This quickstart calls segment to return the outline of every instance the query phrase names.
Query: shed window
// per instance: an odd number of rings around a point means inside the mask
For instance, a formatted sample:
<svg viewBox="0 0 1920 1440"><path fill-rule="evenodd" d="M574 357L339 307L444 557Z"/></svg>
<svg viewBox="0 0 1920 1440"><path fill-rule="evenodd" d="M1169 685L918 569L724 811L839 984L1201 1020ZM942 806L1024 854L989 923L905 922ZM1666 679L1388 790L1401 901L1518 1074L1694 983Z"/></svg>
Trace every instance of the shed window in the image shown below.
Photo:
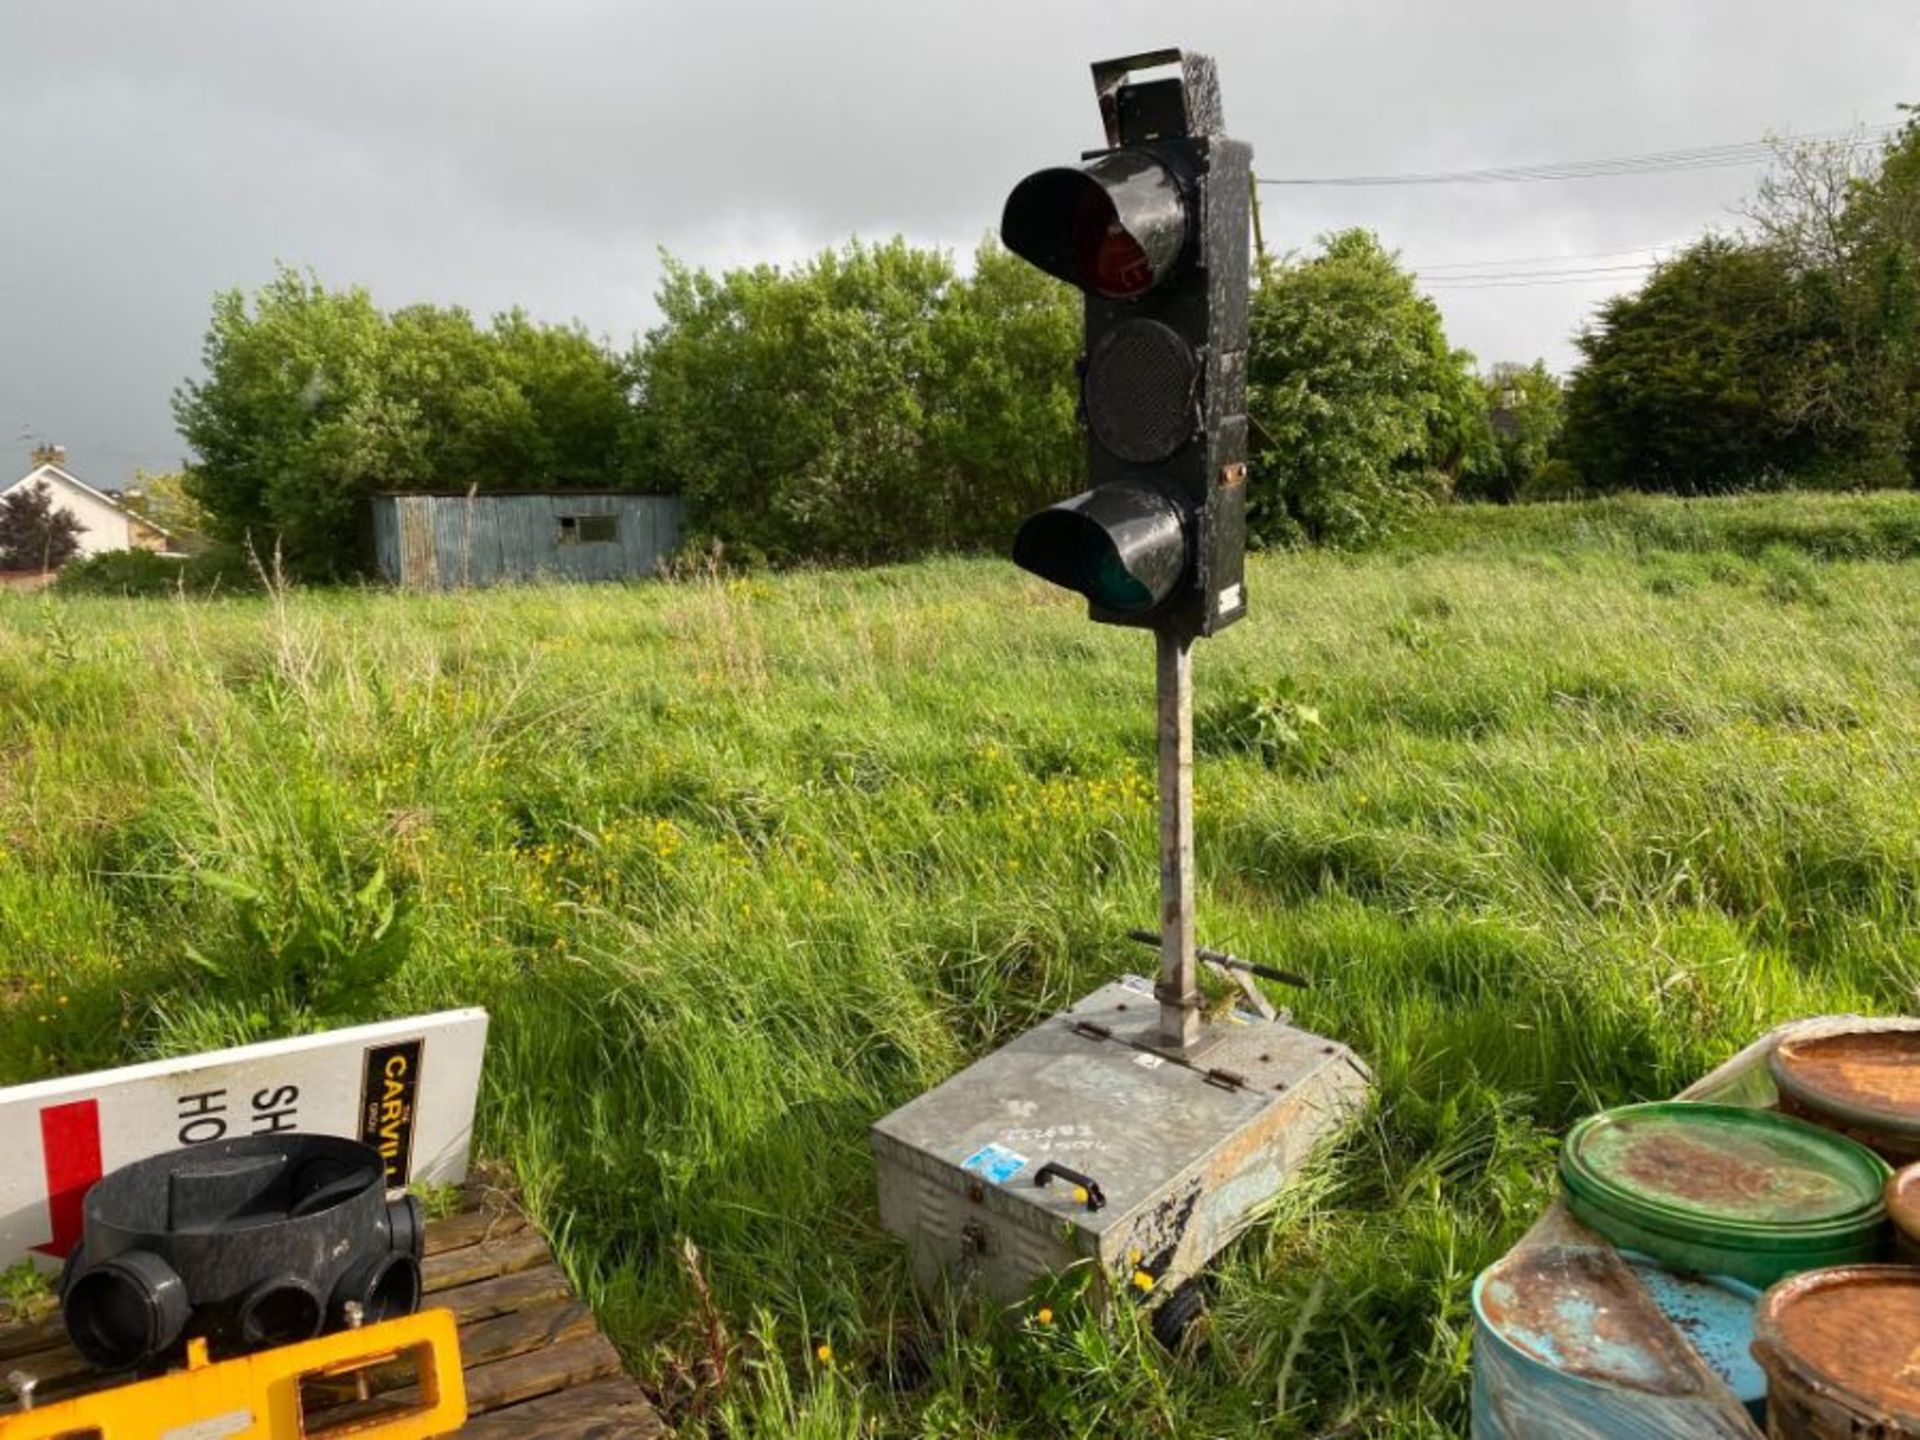
<svg viewBox="0 0 1920 1440"><path fill-rule="evenodd" d="M580 515L559 517L559 544L566 545L601 543L613 543L618 541L618 517L613 515Z"/></svg>

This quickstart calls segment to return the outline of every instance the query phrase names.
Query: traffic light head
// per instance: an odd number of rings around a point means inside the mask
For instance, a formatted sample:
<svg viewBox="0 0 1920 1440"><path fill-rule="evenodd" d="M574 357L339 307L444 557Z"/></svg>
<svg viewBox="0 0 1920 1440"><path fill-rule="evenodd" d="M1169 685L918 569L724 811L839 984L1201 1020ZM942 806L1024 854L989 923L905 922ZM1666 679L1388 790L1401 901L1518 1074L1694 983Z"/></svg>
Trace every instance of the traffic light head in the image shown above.
<svg viewBox="0 0 1920 1440"><path fill-rule="evenodd" d="M1087 596L1094 619L1205 636L1244 614L1245 371L1250 151L1222 134L1213 65L1206 57L1165 50L1093 66L1109 148L1084 155L1082 166L1041 169L1016 186L1005 206L1001 237L1012 252L1085 293L1085 334L1080 412L1088 437L1088 491L1028 518L1014 543L1014 560L1037 575ZM1177 63L1177 79L1134 80L1136 71Z"/></svg>

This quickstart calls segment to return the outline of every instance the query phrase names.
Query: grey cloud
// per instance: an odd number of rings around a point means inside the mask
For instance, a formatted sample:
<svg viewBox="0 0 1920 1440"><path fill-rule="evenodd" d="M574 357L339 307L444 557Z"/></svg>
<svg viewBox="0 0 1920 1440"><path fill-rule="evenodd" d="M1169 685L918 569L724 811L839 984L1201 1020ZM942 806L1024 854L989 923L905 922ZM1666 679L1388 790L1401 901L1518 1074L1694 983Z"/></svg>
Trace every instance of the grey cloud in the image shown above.
<svg viewBox="0 0 1920 1440"><path fill-rule="evenodd" d="M263 280L276 260L313 265L329 283L365 282L384 304L420 299L578 319L622 342L651 321L658 246L702 264L791 259L850 235L904 233L965 252L994 224L1006 190L1026 169L1071 155L1097 138L1086 61L1170 42L1211 50L1221 62L1230 126L1256 144L1256 167L1269 175L1406 171L1626 153L1753 137L1768 129L1886 122L1915 91L1920 21L1907 0L1691 0L1687 3L1220 3L1173 8L1139 1L641 4L335 0L301 7L232 0L9 0L0 10L8 83L0 95L0 445L24 424L69 446L83 472L117 484L131 466L178 460L165 398L194 368L211 293ZM1606 251L1676 239L1725 220L1753 173L1709 172L1628 180L1385 191L1266 190L1269 245L1300 248L1327 229L1367 224L1416 263ZM1485 358L1569 358L1568 338L1607 286L1440 292L1454 338Z"/></svg>

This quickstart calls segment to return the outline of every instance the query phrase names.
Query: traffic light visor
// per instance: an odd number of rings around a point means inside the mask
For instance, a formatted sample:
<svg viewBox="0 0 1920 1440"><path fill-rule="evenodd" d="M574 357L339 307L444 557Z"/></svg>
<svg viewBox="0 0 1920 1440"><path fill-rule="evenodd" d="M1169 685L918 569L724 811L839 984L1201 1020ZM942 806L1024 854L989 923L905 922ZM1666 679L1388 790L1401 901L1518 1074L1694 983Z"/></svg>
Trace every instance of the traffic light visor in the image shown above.
<svg viewBox="0 0 1920 1440"><path fill-rule="evenodd" d="M1189 236L1188 210L1178 182L1163 164L1139 151L1119 151L1099 157L1084 168L1060 167L1039 171L1020 182L1009 197L1003 214L1002 237L1008 248L1047 273L1108 299L1133 299L1149 291L1175 269Z"/></svg>
<svg viewBox="0 0 1920 1440"><path fill-rule="evenodd" d="M1179 507L1157 491L1143 485L1121 484L1099 487L1037 513L1021 524L1012 553L1017 564L1042 578L1085 596L1093 605L1122 614L1142 614L1153 609L1171 593L1187 566L1187 543Z"/></svg>

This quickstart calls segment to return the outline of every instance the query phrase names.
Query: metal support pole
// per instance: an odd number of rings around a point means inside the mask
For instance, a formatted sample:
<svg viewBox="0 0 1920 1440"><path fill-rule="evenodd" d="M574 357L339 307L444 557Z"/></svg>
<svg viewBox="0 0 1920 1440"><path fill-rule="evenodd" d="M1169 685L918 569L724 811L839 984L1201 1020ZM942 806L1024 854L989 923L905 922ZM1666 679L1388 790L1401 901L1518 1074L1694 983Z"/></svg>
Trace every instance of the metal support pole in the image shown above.
<svg viewBox="0 0 1920 1440"><path fill-rule="evenodd" d="M1202 1001L1198 990L1194 906L1193 853L1193 809L1192 678L1190 637L1156 630L1158 767L1160 817L1161 941L1161 979L1156 993L1160 1002L1162 1039L1167 1044L1189 1049L1199 1040Z"/></svg>

